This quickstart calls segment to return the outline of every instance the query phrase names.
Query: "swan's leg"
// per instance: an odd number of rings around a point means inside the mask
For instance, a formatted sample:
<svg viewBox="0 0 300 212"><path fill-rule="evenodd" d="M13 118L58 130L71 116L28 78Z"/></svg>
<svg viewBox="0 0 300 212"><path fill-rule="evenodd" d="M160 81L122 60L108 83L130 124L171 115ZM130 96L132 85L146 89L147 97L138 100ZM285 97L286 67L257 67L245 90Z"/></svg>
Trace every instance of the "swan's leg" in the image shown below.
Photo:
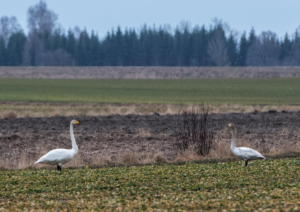
<svg viewBox="0 0 300 212"><path fill-rule="evenodd" d="M245 160L245 166L248 166L248 160Z"/></svg>
<svg viewBox="0 0 300 212"><path fill-rule="evenodd" d="M58 164L57 165L57 169L58 171L62 171L62 167Z"/></svg>

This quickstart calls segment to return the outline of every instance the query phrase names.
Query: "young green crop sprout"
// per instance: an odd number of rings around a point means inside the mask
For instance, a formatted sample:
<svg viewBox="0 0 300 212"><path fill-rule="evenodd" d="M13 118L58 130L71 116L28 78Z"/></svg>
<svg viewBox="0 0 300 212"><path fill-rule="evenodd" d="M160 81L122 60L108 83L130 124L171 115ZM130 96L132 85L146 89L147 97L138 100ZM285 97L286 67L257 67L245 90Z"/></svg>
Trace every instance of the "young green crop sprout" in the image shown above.
<svg viewBox="0 0 300 212"><path fill-rule="evenodd" d="M76 143L74 134L73 129L73 125L79 125L81 121L73 120L70 123L70 134L72 145L72 149L55 149L50 151L37 160L34 164L43 163L53 165L57 165L57 170L61 171L62 169L62 165L68 162L73 158L75 157L75 156L78 152L78 147Z"/></svg>
<svg viewBox="0 0 300 212"><path fill-rule="evenodd" d="M236 147L236 135L237 133L235 125L233 123L229 123L228 126L229 129L231 133L231 152L236 156L244 160L245 162L245 166L249 165L248 164L248 161L252 160L265 159L265 158L262 154L255 150L251 148L247 147Z"/></svg>

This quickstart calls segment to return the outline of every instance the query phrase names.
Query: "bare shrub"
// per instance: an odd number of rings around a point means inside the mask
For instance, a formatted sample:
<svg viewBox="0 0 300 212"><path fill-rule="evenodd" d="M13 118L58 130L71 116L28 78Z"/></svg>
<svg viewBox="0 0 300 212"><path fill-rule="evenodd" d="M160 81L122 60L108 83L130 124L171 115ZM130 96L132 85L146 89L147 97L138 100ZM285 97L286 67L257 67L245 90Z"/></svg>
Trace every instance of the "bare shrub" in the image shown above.
<svg viewBox="0 0 300 212"><path fill-rule="evenodd" d="M202 105L201 109L195 109L194 107L189 111L184 111L179 113L177 117L176 130L176 135L177 141L175 145L179 150L184 151L190 148L194 149L196 153L202 156L208 155L211 149L214 137L211 128L210 130L209 112L208 114L209 109L208 106Z"/></svg>

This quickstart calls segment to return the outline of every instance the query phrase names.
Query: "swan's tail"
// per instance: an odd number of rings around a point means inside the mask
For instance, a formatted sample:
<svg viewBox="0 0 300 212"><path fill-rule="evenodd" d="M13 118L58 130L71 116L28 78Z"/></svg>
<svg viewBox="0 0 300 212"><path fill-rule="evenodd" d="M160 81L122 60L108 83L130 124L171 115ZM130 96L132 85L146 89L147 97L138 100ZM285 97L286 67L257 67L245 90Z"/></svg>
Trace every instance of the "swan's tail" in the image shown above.
<svg viewBox="0 0 300 212"><path fill-rule="evenodd" d="M36 161L33 163L36 164L40 163L40 159Z"/></svg>
<svg viewBox="0 0 300 212"><path fill-rule="evenodd" d="M261 155L260 159L266 160L265 159L267 158L265 156Z"/></svg>

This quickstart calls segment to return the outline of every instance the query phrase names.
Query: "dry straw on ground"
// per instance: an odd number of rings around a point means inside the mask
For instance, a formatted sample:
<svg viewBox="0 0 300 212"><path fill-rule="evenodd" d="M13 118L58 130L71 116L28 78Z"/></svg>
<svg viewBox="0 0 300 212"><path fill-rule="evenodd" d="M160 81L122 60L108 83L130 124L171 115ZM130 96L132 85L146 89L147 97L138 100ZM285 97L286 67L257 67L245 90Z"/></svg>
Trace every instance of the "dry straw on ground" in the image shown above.
<svg viewBox="0 0 300 212"><path fill-rule="evenodd" d="M184 151L178 151L173 159L169 159L165 152L158 152L146 150L143 152L125 150L123 153L122 151L116 154L112 154L108 153L104 154L100 151L89 152L85 151L80 151L78 155L72 161L65 165L65 167L81 167L85 166L98 167L107 166L126 165L151 164L172 163L193 161L208 160L217 160L232 159L234 158L230 151L230 142L227 133L223 131L218 134L213 147L207 156L202 156L196 153L194 148L190 148ZM33 153L33 151L24 151L20 154L17 152L11 152L6 155L4 160L1 160L0 164L0 168L11 169L38 168L51 167L47 165L41 165L33 166L33 162L41 155L47 152L50 148L40 148ZM258 150L268 158L274 156L300 154L300 143L298 142L292 145L288 144L255 144L249 145L249 143L238 138L238 145L243 146L249 146Z"/></svg>
<svg viewBox="0 0 300 212"><path fill-rule="evenodd" d="M197 109L196 105L153 104L131 104L89 103L82 104L78 103L34 103L22 102L16 103L0 102L0 118L32 117L44 117L67 116L88 116L111 115L126 115L130 114L145 115L149 115L156 113L163 115L168 114L176 114L180 111L186 110L188 111L193 108ZM272 110L281 111L300 111L300 105L246 105L232 104L220 104L218 105L209 105L210 113L240 113L263 112ZM201 105L198 108L200 110Z"/></svg>

